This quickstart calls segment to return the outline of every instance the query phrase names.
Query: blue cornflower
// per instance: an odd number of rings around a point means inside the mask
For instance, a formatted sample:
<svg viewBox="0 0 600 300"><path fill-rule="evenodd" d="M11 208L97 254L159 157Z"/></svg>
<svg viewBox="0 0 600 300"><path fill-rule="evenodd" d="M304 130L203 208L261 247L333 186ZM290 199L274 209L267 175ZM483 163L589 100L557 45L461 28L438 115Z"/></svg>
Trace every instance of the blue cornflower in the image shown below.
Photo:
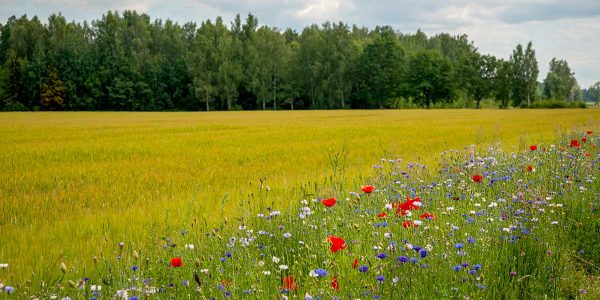
<svg viewBox="0 0 600 300"><path fill-rule="evenodd" d="M366 265L362 265L359 267L359 271L363 273L367 272L368 271L368 267Z"/></svg>
<svg viewBox="0 0 600 300"><path fill-rule="evenodd" d="M419 251L420 256L423 258L425 258L427 255L428 254L426 250L422 249Z"/></svg>
<svg viewBox="0 0 600 300"><path fill-rule="evenodd" d="M474 244L475 243L475 239L473 237L469 237L468 239L467 237L467 242L471 244Z"/></svg>
<svg viewBox="0 0 600 300"><path fill-rule="evenodd" d="M413 264L418 262L418 258L414 257L412 257L409 259L412 264L413 262Z"/></svg>
<svg viewBox="0 0 600 300"><path fill-rule="evenodd" d="M400 262L404 263L408 262L408 257L404 256L399 256L398 259Z"/></svg>
<svg viewBox="0 0 600 300"><path fill-rule="evenodd" d="M224 255L228 258L231 258L232 256L231 252L228 252Z"/></svg>
<svg viewBox="0 0 600 300"><path fill-rule="evenodd" d="M375 256L380 259L385 259L387 256L387 254L385 253L379 253Z"/></svg>
<svg viewBox="0 0 600 300"><path fill-rule="evenodd" d="M315 274L316 273L318 277L323 277L327 276L327 271L325 269L319 268L315 270Z"/></svg>
<svg viewBox="0 0 600 300"><path fill-rule="evenodd" d="M131 300L138 300L140 299L136 296L132 296L128 299Z"/></svg>
<svg viewBox="0 0 600 300"><path fill-rule="evenodd" d="M469 270L468 273L472 275L476 274L477 272L477 270L473 269L471 270Z"/></svg>
<svg viewBox="0 0 600 300"><path fill-rule="evenodd" d="M461 249L465 246L464 245L463 243L457 243L456 245L455 243L455 248L460 249Z"/></svg>
<svg viewBox="0 0 600 300"><path fill-rule="evenodd" d="M466 268L467 267L470 265L468 262L464 262L460 264L462 265L461 266Z"/></svg>
<svg viewBox="0 0 600 300"><path fill-rule="evenodd" d="M139 267L137 266L132 266L131 269L133 271L135 271L139 269Z"/></svg>
<svg viewBox="0 0 600 300"><path fill-rule="evenodd" d="M481 284L477 284L477 287L481 289L485 289L487 287L485 285Z"/></svg>
<svg viewBox="0 0 600 300"><path fill-rule="evenodd" d="M378 275L377 277L377 281L381 282L385 281L385 277L382 275Z"/></svg>
<svg viewBox="0 0 600 300"><path fill-rule="evenodd" d="M460 271L461 267L460 265L456 265L452 267L452 270L456 271Z"/></svg>
<svg viewBox="0 0 600 300"><path fill-rule="evenodd" d="M416 250L414 251L419 252L422 248L423 247L417 246L413 246L413 250Z"/></svg>
<svg viewBox="0 0 600 300"><path fill-rule="evenodd" d="M473 266L473 268L474 270L478 270L482 268L482 265L481 264L477 264Z"/></svg>

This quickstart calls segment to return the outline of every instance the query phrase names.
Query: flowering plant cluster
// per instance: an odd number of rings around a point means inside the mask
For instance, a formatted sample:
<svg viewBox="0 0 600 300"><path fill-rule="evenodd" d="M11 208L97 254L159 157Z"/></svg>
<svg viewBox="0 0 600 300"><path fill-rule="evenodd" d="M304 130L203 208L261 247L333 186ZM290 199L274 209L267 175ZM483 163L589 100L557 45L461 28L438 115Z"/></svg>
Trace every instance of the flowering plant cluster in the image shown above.
<svg viewBox="0 0 600 300"><path fill-rule="evenodd" d="M283 211L268 207L245 207L234 225L211 228L191 226L163 238L153 249L135 249L127 243L119 245L117 258L103 257L95 260L95 272L83 279L72 278L59 289L47 286L40 291L28 291L33 298L47 296L95 299L103 298L140 299L154 295L161 298L204 299L291 299L386 299L411 298L426 299L471 298L488 299L546 297L552 298L575 297L587 291L583 285L571 290L562 286L585 252L579 244L565 242L572 233L577 234L576 223L594 214L598 205L600 158L594 134L590 131L559 145L535 144L508 152L496 147L479 150L474 146L442 153L437 170L417 163L404 164L400 159L384 159L374 167L374 174L355 186L355 191L344 191L331 187L316 187L312 194L321 196L303 200ZM2 285L0 292L15 293L15 288ZM71 272L65 266L65 279Z"/></svg>

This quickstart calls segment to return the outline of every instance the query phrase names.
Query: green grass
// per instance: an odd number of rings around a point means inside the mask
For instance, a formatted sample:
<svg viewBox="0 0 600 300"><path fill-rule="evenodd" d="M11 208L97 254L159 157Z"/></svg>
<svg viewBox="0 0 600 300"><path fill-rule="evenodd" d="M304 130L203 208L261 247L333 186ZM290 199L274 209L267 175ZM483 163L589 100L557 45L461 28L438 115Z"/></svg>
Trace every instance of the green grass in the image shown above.
<svg viewBox="0 0 600 300"><path fill-rule="evenodd" d="M533 140L540 144L554 141L560 132L600 127L600 112L595 109L582 110L479 110L336 111L187 113L0 113L0 233L3 241L0 250L0 261L11 266L1 277L20 281L32 273L43 274L54 272L60 261L76 267L75 274L82 274L93 266L92 257L113 254L117 242L124 241L134 249L148 247L151 235L168 235L165 228L175 231L195 223L219 224L224 216L233 221L247 211L256 211L267 206L275 206L282 209L296 203L303 193L332 190L332 183L339 183L338 190L357 184L379 158L398 157L436 167L439 152L475 144L524 147ZM270 188L268 197L254 195L261 181ZM341 159L335 166L345 168L334 173L331 163L335 157Z"/></svg>

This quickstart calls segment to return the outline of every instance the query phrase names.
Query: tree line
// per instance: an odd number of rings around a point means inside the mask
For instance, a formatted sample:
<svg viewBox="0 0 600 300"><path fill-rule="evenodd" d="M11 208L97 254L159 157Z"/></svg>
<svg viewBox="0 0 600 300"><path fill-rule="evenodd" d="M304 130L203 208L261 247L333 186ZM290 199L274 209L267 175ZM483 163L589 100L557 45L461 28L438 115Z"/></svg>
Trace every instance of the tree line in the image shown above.
<svg viewBox="0 0 600 300"><path fill-rule="evenodd" d="M482 100L494 101L500 107L527 107L544 98L565 101L597 101L600 96L600 82L586 90L581 90L566 61L554 59L550 62L550 71L542 83L538 82L538 65L532 44L517 45L508 60L480 53L466 35L453 36L445 33L428 36L419 30L413 34L401 33L388 26L378 26L373 29L340 23L326 23L308 26L299 31L259 25L256 17L249 13L243 21L239 14L228 26L220 17L199 23L190 22L180 25L170 20L152 19L147 15L133 11L109 12L90 23L69 22L60 14L51 15L45 24L36 17L10 17L0 28L0 110L121 110L144 111L182 110L325 109L428 107L479 107Z"/></svg>

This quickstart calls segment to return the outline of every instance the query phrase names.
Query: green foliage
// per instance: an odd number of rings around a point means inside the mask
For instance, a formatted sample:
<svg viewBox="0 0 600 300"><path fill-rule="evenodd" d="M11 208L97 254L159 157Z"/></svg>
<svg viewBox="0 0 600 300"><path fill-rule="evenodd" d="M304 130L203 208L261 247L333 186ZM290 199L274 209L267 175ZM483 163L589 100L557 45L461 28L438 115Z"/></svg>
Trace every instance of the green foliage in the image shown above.
<svg viewBox="0 0 600 300"><path fill-rule="evenodd" d="M65 87L63 81L59 77L58 72L54 66L50 66L47 79L45 83L43 83L42 88L41 103L45 109L50 110L62 110L64 106L64 99Z"/></svg>
<svg viewBox="0 0 600 300"><path fill-rule="evenodd" d="M549 71L544 81L544 95L549 99L556 99L565 101L568 100L574 100L577 84L577 82L566 61L553 58L550 62Z"/></svg>
<svg viewBox="0 0 600 300"><path fill-rule="evenodd" d="M580 101L574 102L569 102L562 100L550 99L547 99L543 100L537 101L531 105L531 108L549 108L553 109L558 108L585 108L587 107L585 103Z"/></svg>
<svg viewBox="0 0 600 300"><path fill-rule="evenodd" d="M513 106L518 107L531 107L531 103L535 100L536 89L537 85L537 77L539 72L536 58L531 42L529 42L524 52L520 43L513 52L510 58L511 67L512 93Z"/></svg>
<svg viewBox="0 0 600 300"><path fill-rule="evenodd" d="M484 99L495 99L500 107L526 107L543 94L554 99L598 101L598 87L580 91L565 61L553 60L543 88L539 89L537 81L538 68L531 42L525 49L519 44L508 62L480 53L467 36L442 33L429 37L419 30L413 34L399 33L389 26L378 26L373 29L328 22L308 26L299 31L259 25L257 18L249 13L244 21L238 14L228 26L220 17L197 24L190 22L180 25L170 20L152 19L147 15L128 10L121 13L109 11L91 23L68 22L61 14L52 14L44 24L36 17L12 17L0 27L0 70L1 75L0 94L3 103L18 102L28 108L43 107L44 83L51 81L50 66L55 68L64 86L62 108L68 110L190 110L379 108L398 107L397 99L411 99L409 104L427 107L479 107ZM424 67L415 59L427 62Z"/></svg>
<svg viewBox="0 0 600 300"><path fill-rule="evenodd" d="M432 51L422 51L410 58L408 70L406 77L408 94L420 105L428 108L432 105L443 102L451 102L455 91L451 79L452 69L450 63L446 59L436 52Z"/></svg>

